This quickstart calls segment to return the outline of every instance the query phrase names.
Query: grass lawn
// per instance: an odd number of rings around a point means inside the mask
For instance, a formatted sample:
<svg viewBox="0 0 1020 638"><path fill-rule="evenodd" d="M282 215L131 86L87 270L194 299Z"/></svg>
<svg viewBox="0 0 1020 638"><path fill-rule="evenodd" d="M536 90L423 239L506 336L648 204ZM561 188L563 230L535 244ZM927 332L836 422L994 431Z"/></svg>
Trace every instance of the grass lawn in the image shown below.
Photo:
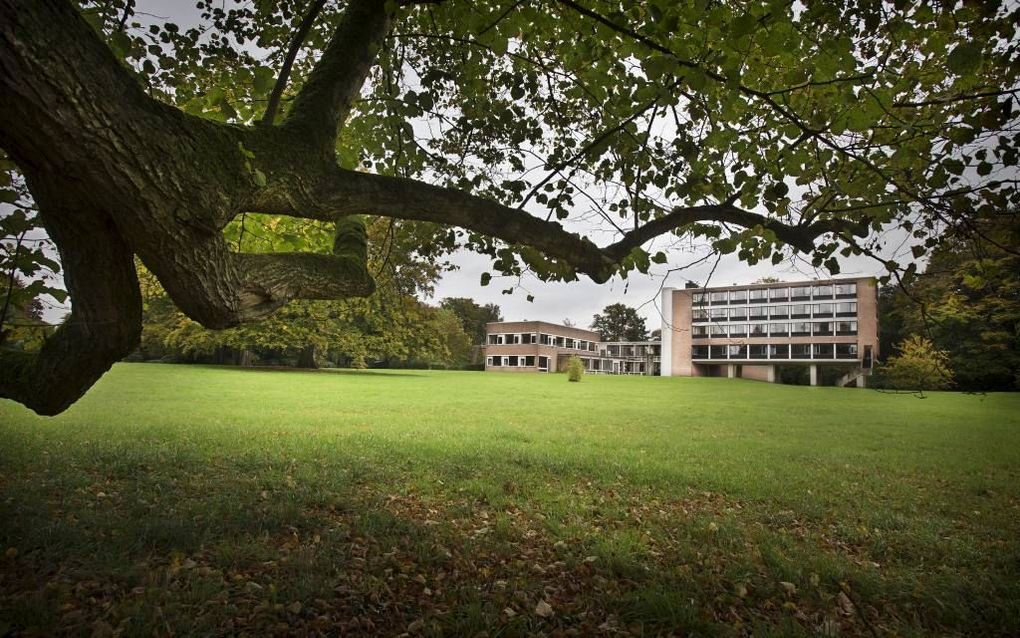
<svg viewBox="0 0 1020 638"><path fill-rule="evenodd" d="M725 379L587 377L578 385L559 375L434 372L295 372L120 363L81 401L58 418L39 418L14 403L0 400L0 634L118 635L270 634L511 636L524 635L1020 635L1020 396L932 393L927 399L852 389L794 387Z"/></svg>

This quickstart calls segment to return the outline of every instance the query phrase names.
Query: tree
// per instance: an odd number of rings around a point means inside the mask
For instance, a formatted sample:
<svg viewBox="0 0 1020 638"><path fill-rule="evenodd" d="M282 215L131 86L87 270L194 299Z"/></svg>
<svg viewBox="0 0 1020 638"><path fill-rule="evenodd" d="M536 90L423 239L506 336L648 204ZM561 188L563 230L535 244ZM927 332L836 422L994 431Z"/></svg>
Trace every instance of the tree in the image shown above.
<svg viewBox="0 0 1020 638"><path fill-rule="evenodd" d="M606 306L601 314L595 314L591 325L592 329L600 332L603 341L644 341L648 339L647 330L644 319L639 315L635 309L620 303L616 303Z"/></svg>
<svg viewBox="0 0 1020 638"><path fill-rule="evenodd" d="M441 301L440 306L453 312L459 320L463 329L471 338L474 345L484 344L486 336L486 324L490 322L498 322L503 320L499 306L495 304L481 305L469 298L446 298Z"/></svg>
<svg viewBox="0 0 1020 638"><path fill-rule="evenodd" d="M891 357L881 369L887 385L895 389L916 391L922 394L926 390L946 389L953 385L953 377L948 356L944 351L940 350L928 339L915 335L904 340L898 348L899 354Z"/></svg>
<svg viewBox="0 0 1020 638"><path fill-rule="evenodd" d="M294 299L338 299L370 295L376 284L367 266L362 214L425 222L442 230L416 249L434 258L461 246L491 255L497 273L570 281L583 274L600 283L668 260L648 243L660 236L703 240L750 263L805 252L816 265L838 272L838 254L878 254L888 225L908 229L922 254L947 225L965 227L973 214L1017 200L1016 180L998 174L1016 165L1017 10L1004 3L809 3L624 2L611 7L588 0L462 3L408 0L237 4L199 0L203 24L190 28L135 14L134 0L0 0L0 145L9 157L2 169L24 177L41 224L58 248L74 313L36 354L2 353L0 394L50 415L68 407L140 340L142 305L132 258L137 255L186 315L210 329L223 329L269 316ZM298 239L286 252L251 253L227 243L223 231L252 212L321 222L335 237L328 252L313 252ZM574 218L601 220L614 239L599 246Z"/></svg>
<svg viewBox="0 0 1020 638"><path fill-rule="evenodd" d="M932 253L925 272L901 287L886 287L879 295L880 324L883 349L913 334L921 334L932 340L937 348L946 351L958 388L971 391L1017 389L1020 385L1020 257L1008 247L1020 245L1020 214L1013 212L976 219L981 236L949 234Z"/></svg>
<svg viewBox="0 0 1020 638"><path fill-rule="evenodd" d="M584 373L584 368L583 363L580 358L575 355L569 358L567 364L567 373L569 382L580 382Z"/></svg>

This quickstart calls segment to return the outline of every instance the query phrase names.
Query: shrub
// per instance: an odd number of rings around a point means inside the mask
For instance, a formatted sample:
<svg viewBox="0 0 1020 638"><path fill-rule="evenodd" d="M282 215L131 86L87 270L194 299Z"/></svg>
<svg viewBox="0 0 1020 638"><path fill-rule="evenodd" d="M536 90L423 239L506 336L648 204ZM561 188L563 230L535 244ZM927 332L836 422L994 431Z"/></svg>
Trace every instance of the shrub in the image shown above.
<svg viewBox="0 0 1020 638"><path fill-rule="evenodd" d="M915 335L907 338L898 347L899 355L890 357L882 369L882 375L887 386L893 389L917 391L923 395L924 390L937 390L953 386L953 376L948 364L949 358L945 351L937 349L931 341L920 336Z"/></svg>
<svg viewBox="0 0 1020 638"><path fill-rule="evenodd" d="M576 356L571 356L567 365L568 381L573 382L579 382L584 374L584 369L583 364L580 358Z"/></svg>

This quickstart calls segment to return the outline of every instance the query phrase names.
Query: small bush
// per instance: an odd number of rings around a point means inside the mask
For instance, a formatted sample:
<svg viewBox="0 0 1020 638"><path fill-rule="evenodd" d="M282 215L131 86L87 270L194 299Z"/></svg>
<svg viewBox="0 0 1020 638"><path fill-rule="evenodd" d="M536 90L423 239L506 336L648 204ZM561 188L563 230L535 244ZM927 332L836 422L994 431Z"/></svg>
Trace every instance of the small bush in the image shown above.
<svg viewBox="0 0 1020 638"><path fill-rule="evenodd" d="M579 382L584 374L584 369L583 364L580 358L572 355L568 361L567 369L568 377L568 381L573 382Z"/></svg>
<svg viewBox="0 0 1020 638"><path fill-rule="evenodd" d="M882 375L886 384L893 389L916 391L922 394L926 390L936 390L945 389L953 385L953 376L948 364L948 356L944 351L937 349L930 340L915 335L904 340L899 346L899 354L890 358L882 368Z"/></svg>

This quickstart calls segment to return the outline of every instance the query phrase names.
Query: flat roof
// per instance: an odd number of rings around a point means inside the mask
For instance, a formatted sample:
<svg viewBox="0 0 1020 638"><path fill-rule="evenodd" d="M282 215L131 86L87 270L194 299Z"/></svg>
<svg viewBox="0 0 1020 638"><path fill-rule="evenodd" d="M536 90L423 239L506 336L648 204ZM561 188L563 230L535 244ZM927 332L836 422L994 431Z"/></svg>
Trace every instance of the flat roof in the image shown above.
<svg viewBox="0 0 1020 638"><path fill-rule="evenodd" d="M701 291L734 290L748 289L746 290L765 288L816 285L834 285L842 283L853 283L863 281L873 281L877 278L873 276L863 276L861 277L849 277L832 279L814 280L785 281L722 286L700 287L693 287L689 288L679 287L668 288L669 290L684 291L682 290Z"/></svg>

